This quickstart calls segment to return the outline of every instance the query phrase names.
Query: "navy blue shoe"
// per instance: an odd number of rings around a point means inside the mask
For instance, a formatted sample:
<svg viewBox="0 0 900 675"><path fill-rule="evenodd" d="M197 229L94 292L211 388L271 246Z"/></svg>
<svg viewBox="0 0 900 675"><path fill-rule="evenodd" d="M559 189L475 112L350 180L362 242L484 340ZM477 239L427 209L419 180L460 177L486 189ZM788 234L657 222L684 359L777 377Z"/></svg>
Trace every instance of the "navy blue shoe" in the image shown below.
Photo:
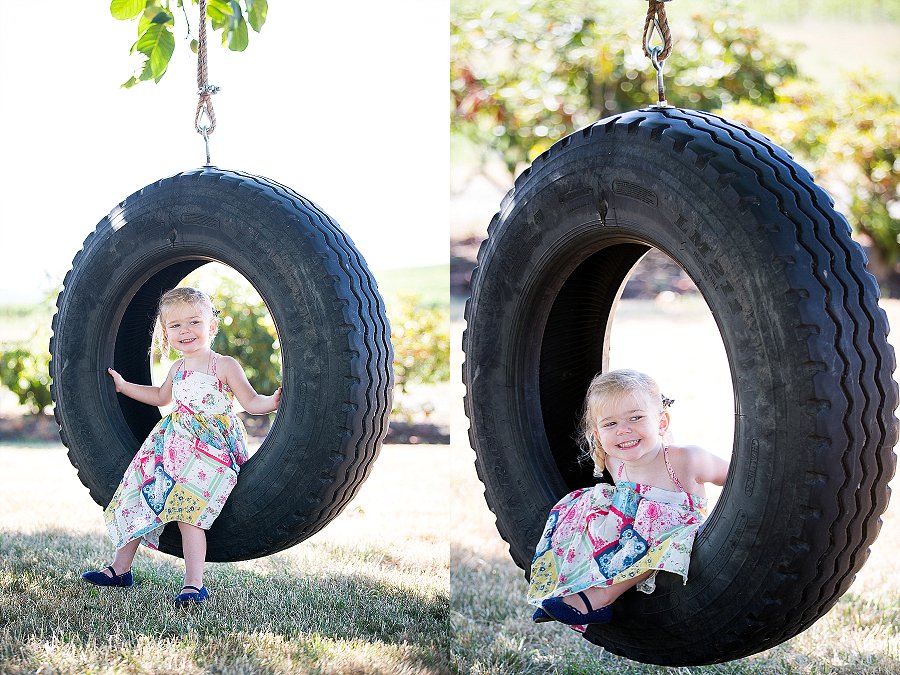
<svg viewBox="0 0 900 675"><path fill-rule="evenodd" d="M584 592L577 593L582 599L588 611L584 613L565 603L563 598L556 597L548 598L541 603L541 608L554 619L564 624L569 625L604 624L610 622L612 618L612 604L594 610L587 596Z"/></svg>
<svg viewBox="0 0 900 675"><path fill-rule="evenodd" d="M186 585L182 587L182 592L174 598L174 605L177 607L183 607L201 605L209 597L209 593L205 586L198 588ZM187 589L192 589L193 592L183 592Z"/></svg>
<svg viewBox="0 0 900 675"><path fill-rule="evenodd" d="M105 567L112 574L111 578L102 571L87 571L80 576L87 582L94 585L99 586L129 587L135 584L131 570L129 570L120 575L116 574L112 566Z"/></svg>
<svg viewBox="0 0 900 675"><path fill-rule="evenodd" d="M554 621L555 619L551 616L543 609L539 606L534 612L532 616L532 620L534 623L538 623Z"/></svg>

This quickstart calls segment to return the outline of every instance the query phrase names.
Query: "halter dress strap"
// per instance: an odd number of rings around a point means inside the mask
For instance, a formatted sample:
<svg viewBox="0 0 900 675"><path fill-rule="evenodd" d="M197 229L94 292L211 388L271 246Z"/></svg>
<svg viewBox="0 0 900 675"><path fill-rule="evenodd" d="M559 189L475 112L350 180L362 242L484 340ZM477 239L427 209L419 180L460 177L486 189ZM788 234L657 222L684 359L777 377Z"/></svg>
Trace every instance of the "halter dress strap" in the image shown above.
<svg viewBox="0 0 900 675"><path fill-rule="evenodd" d="M685 492L670 462L668 454L668 448L664 445L664 459L667 470L672 481L680 492Z"/></svg>
<svg viewBox="0 0 900 675"><path fill-rule="evenodd" d="M668 473L672 481L680 492L684 493L687 497L692 510L694 507L692 498L689 492L685 491L674 470L670 462L668 452L667 446L664 446L663 453L664 451L664 459Z"/></svg>
<svg viewBox="0 0 900 675"><path fill-rule="evenodd" d="M230 393L230 389L226 389L227 385L218 377L217 370L217 363L219 358L219 354L212 353L211 370L211 375L216 378L219 391L227 393Z"/></svg>

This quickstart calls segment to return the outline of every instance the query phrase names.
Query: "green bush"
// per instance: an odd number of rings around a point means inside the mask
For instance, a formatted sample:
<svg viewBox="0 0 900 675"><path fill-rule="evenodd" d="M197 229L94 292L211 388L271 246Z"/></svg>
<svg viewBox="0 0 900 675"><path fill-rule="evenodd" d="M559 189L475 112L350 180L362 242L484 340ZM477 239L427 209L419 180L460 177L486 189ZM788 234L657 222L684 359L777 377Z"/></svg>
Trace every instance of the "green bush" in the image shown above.
<svg viewBox="0 0 900 675"><path fill-rule="evenodd" d="M20 404L26 406L34 413L40 413L52 403L50 392L49 362L50 358L49 351L33 350L29 347L20 345L0 351L0 383L16 395Z"/></svg>
<svg viewBox="0 0 900 675"><path fill-rule="evenodd" d="M538 1L499 8L479 3L459 11L451 18L451 93L454 112L450 129L478 146L500 155L511 174L567 134L609 114L640 108L656 101L655 72L641 49L642 22L623 18L621 7L572 0L557 2ZM666 94L670 104L710 111L730 102L748 100L763 106L775 100L775 87L798 74L791 53L732 8L717 5L716 11L695 14L687 25L679 26L673 51L666 63Z"/></svg>
<svg viewBox="0 0 900 675"><path fill-rule="evenodd" d="M412 294L400 294L389 306L388 313L391 324L391 338L395 352L394 361L395 385L405 394L409 383L431 384L449 381L449 314L445 309L421 304L419 296Z"/></svg>
<svg viewBox="0 0 900 675"><path fill-rule="evenodd" d="M280 351L274 324L264 304L249 284L225 277L200 285L209 287L214 305L220 309L220 330L212 345L215 350L232 356L240 362L253 386L260 392L269 393L279 387L281 370ZM396 385L400 393L406 393L410 384L431 384L449 381L449 314L445 307L424 303L419 295L399 294L389 304L388 314L391 322L395 355L394 366ZM50 380L48 371L49 353L46 348L48 328L42 324L31 339L8 344L0 352L0 383L15 394L20 402L35 412L41 412L52 403L49 390ZM171 352L167 356L174 360L178 354Z"/></svg>
<svg viewBox="0 0 900 675"><path fill-rule="evenodd" d="M0 312L4 326L4 342L0 344L0 384L14 394L20 404L26 407L33 413L41 413L51 404L49 366L50 356L49 352L50 320L55 309L55 302L59 289L49 292L39 304L27 306L5 306Z"/></svg>
<svg viewBox="0 0 900 675"><path fill-rule="evenodd" d="M241 284L226 278L221 281L211 294L214 305L220 310L220 329L212 344L213 350L235 358L242 366L249 381L259 393L270 394L281 385L281 368L280 349L274 324L265 305L249 284Z"/></svg>
<svg viewBox="0 0 900 675"><path fill-rule="evenodd" d="M743 122L784 146L815 174L817 181L830 192L856 231L867 235L875 252L870 268L888 294L900 293L900 107L895 93L874 88L872 75L861 74L824 95L820 85L800 77L792 55L733 8L717 5L714 11L695 14L687 25L672 26L676 41L666 65L667 99L672 105L716 112ZM641 23L622 21L620 7L587 4L582 0L563 0L557 3L534 2L497 9L482 2L471 3L451 20L451 89L453 106L452 131L479 149L482 164L499 155L512 174L568 133L611 114L643 107L655 101L655 73L641 50Z"/></svg>
<svg viewBox="0 0 900 675"><path fill-rule="evenodd" d="M220 319L221 328L212 345L215 350L233 357L242 365L250 381L259 392L272 393L280 384L280 352L274 325L264 304L249 283L241 283L229 277L216 277L214 283L201 285L210 287L213 304L221 310ZM50 382L48 367L50 356L47 347L49 336L49 327L41 324L30 339L4 345L0 352L0 383L15 394L21 404L26 405L34 412L41 412L52 403L49 390ZM41 306L33 309L33 314L52 314L57 292L54 292ZM179 358L174 350L165 356L172 360ZM154 350L154 360L158 361L161 355Z"/></svg>

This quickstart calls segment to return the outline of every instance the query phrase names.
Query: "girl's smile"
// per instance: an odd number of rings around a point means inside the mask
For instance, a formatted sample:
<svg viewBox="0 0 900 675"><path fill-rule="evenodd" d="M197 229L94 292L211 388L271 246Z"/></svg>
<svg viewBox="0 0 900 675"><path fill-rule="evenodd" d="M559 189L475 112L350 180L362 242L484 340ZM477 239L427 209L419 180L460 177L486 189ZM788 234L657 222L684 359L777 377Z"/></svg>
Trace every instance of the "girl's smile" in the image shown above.
<svg viewBox="0 0 900 675"><path fill-rule="evenodd" d="M597 430L601 445L610 456L630 464L641 464L654 460L662 446L661 439L668 426L668 414L662 411L660 405L655 405L646 395L625 395L605 405L599 410Z"/></svg>
<svg viewBox="0 0 900 675"><path fill-rule="evenodd" d="M201 354L208 349L217 330L217 318L207 315L203 308L193 304L184 303L174 307L166 313L164 324L168 343L176 350L187 356L193 354Z"/></svg>

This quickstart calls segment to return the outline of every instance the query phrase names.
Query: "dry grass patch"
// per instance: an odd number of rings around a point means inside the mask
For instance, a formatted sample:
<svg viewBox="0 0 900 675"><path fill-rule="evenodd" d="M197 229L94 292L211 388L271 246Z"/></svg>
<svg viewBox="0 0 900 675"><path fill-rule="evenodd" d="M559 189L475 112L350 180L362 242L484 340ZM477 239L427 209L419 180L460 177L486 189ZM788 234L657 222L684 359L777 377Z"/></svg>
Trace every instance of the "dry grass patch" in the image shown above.
<svg viewBox="0 0 900 675"><path fill-rule="evenodd" d="M37 447L0 445L0 492L3 496L0 530L0 672L109 673L206 672L229 673L445 673L449 668L449 553L444 537L448 518L448 450L439 446L385 447L370 477L346 512L315 537L287 551L257 560L209 565L205 582L213 595L204 607L191 611L174 610L170 601L180 585L184 567L179 559L144 549L135 563L136 585L129 589L98 589L81 582L80 571L106 564L112 551L102 529L101 513L79 482L60 445Z"/></svg>

